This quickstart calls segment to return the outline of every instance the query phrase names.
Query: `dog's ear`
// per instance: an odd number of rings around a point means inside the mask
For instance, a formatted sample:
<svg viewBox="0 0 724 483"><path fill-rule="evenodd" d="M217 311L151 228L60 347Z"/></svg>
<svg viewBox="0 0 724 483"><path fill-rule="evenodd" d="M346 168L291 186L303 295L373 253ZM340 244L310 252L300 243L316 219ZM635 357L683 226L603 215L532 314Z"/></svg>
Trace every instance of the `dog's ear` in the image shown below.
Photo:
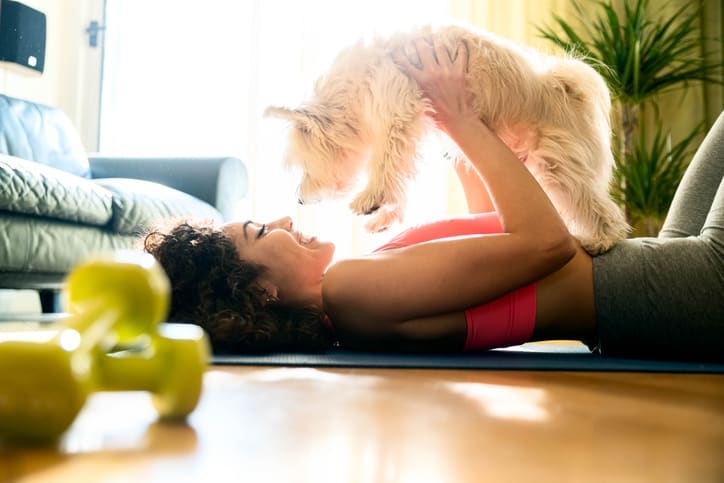
<svg viewBox="0 0 724 483"><path fill-rule="evenodd" d="M309 113L305 110L301 109L291 109L283 107L270 106L265 110L264 115L268 117L275 117L289 120L295 122L301 130L307 133L311 132L314 127L313 120Z"/></svg>
<svg viewBox="0 0 724 483"><path fill-rule="evenodd" d="M264 116L269 117L274 117L291 120L291 121L304 122L309 118L306 112L299 109L292 109L284 107L270 106L265 109Z"/></svg>
<svg viewBox="0 0 724 483"><path fill-rule="evenodd" d="M292 120L296 120L298 116L298 111L284 107L268 106L264 112L264 117L274 117Z"/></svg>

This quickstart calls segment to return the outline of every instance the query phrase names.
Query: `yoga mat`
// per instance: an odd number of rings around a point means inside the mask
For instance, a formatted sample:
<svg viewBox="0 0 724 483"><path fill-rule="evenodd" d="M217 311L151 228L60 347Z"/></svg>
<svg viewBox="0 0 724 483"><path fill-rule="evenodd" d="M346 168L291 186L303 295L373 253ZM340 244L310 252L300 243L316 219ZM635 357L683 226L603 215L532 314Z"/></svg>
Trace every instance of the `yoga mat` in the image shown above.
<svg viewBox="0 0 724 483"><path fill-rule="evenodd" d="M245 355L215 355L212 360L213 365L238 365L304 367L331 367L449 369L526 370L589 371L696 373L724 373L724 363L706 363L628 359L604 357L590 352L586 346L577 345L532 343L474 354L405 354L357 352L333 349L325 353L315 354L281 353L251 356Z"/></svg>
<svg viewBox="0 0 724 483"><path fill-rule="evenodd" d="M724 363L712 363L613 358L591 353L585 345L565 343L530 343L481 353L437 354L370 353L335 349L319 354L279 353L264 355L214 355L210 363L217 365L277 366L296 367L334 367L444 369L530 370L585 371L658 372L681 373L705 373L724 374ZM14 314L7 316L0 314L0 330L3 322L10 321L31 325L42 325L62 320L67 314L22 315Z"/></svg>

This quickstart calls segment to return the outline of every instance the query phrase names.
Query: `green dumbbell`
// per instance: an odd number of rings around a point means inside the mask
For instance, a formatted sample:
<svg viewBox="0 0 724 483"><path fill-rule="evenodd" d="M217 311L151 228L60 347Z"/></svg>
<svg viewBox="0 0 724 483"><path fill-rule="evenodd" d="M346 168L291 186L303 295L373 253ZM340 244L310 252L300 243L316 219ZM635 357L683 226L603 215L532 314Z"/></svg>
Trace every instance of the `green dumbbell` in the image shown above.
<svg viewBox="0 0 724 483"><path fill-rule="evenodd" d="M134 390L151 391L154 405L162 418L184 418L195 408L201 394L202 380L209 356L209 345L205 333L196 325L162 323L167 313L169 296L169 283L163 271L151 256L142 252L118 251L111 257L92 260L78 266L67 278L64 293L68 317L51 325L30 330L0 330L0 438L42 440L52 440L59 436L70 426L91 392Z"/></svg>

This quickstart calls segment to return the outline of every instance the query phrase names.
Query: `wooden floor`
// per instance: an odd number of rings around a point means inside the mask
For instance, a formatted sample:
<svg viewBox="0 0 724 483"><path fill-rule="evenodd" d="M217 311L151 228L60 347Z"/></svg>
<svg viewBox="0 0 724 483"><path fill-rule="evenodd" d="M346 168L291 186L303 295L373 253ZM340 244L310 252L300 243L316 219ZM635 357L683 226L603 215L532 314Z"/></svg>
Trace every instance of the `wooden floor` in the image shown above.
<svg viewBox="0 0 724 483"><path fill-rule="evenodd" d="M724 482L724 375L498 371L274 368L211 367L206 375L203 398L186 425L157 423L146 393L97 394L92 398L58 445L42 448L0 447L0 482L227 482L451 482Z"/></svg>

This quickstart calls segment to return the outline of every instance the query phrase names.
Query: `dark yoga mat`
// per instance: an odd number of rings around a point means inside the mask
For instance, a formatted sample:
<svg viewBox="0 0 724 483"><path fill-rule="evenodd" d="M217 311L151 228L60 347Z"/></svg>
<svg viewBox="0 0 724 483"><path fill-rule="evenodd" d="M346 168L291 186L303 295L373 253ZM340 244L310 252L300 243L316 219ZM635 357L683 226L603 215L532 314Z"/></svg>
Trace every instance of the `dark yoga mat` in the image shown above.
<svg viewBox="0 0 724 483"><path fill-rule="evenodd" d="M724 373L724 363L707 363L610 358L592 354L584 345L546 344L536 343L472 354L402 354L357 352L334 349L322 354L281 353L255 356L229 355L214 355L212 362L218 365L244 365L267 366L391 368L464 369L587 371L669 372L676 373Z"/></svg>

